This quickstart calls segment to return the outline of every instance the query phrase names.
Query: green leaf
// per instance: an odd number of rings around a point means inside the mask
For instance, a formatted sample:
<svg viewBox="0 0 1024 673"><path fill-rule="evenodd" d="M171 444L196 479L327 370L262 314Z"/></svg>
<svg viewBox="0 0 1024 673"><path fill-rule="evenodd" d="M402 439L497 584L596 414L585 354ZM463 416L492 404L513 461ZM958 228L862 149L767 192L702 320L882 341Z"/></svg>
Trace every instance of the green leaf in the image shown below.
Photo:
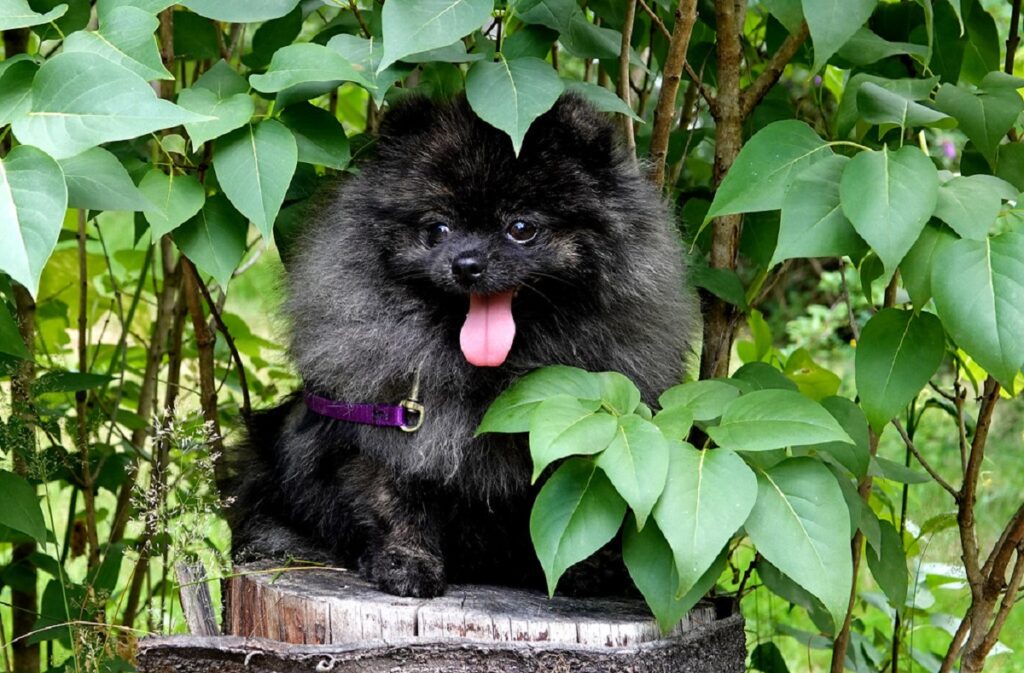
<svg viewBox="0 0 1024 673"><path fill-rule="evenodd" d="M989 91L970 92L961 87L944 83L936 95L935 106L958 120L960 128L988 161L991 167L996 165L996 153L1001 141L1024 109L1024 102L1016 90L1001 88Z"/></svg>
<svg viewBox="0 0 1024 673"><path fill-rule="evenodd" d="M311 82L320 83L351 81L370 89L372 85L354 66L337 51L326 46L313 43L300 43L287 46L275 52L266 73L250 75L249 82L255 90L266 93L278 92L297 85Z"/></svg>
<svg viewBox="0 0 1024 673"><path fill-rule="evenodd" d="M559 579L566 569L594 553L616 536L626 511L626 504L604 474L592 461L584 459L572 459L565 462L548 480L538 494L530 518L531 537L546 577L549 594L553 595Z"/></svg>
<svg viewBox="0 0 1024 673"><path fill-rule="evenodd" d="M362 76L372 84L371 94L379 107L384 101L385 95L395 82L411 71L411 66L395 64L378 71L380 62L383 56L383 47L380 40L372 36L368 39L342 33L331 38L327 43L327 47L336 51L352 64L354 68L359 68Z"/></svg>
<svg viewBox="0 0 1024 673"><path fill-rule="evenodd" d="M868 474L877 478L879 477L900 483L911 484L916 484L927 483L931 481L931 477L924 473L907 467L902 464L879 456L871 457L871 461Z"/></svg>
<svg viewBox="0 0 1024 673"><path fill-rule="evenodd" d="M184 124L194 151L204 143L224 135L247 124L254 113L253 99L246 93L239 93L222 98L207 88L193 88L180 91L178 98L178 105L185 109L211 118L207 121L201 121Z"/></svg>
<svg viewBox="0 0 1024 673"><path fill-rule="evenodd" d="M676 406L685 406L692 412L694 421L709 421L720 417L727 405L739 396L739 390L734 386L719 380L702 380L681 384L668 389L659 397L659 404L665 409Z"/></svg>
<svg viewBox="0 0 1024 673"><path fill-rule="evenodd" d="M864 476L868 470L870 456L869 435L869 425L863 411L853 402L843 397L833 396L821 400L821 404L840 424L854 441L853 445L847 442L828 442L815 446L816 450L827 454L858 478Z"/></svg>
<svg viewBox="0 0 1024 673"><path fill-rule="evenodd" d="M558 32L540 25L533 25L527 24L516 30L503 41L502 52L506 57L512 59L524 57L532 57L544 59L558 37Z"/></svg>
<svg viewBox="0 0 1024 673"><path fill-rule="evenodd" d="M292 132L297 143L298 161L306 163L321 165L339 170L346 168L351 158L349 142L341 123L328 111L307 103L300 103L288 107L281 114L280 119Z"/></svg>
<svg viewBox="0 0 1024 673"><path fill-rule="evenodd" d="M1024 233L1008 232L985 241L961 240L944 245L935 253L931 282L937 311L943 325L956 342L980 365L1006 387L1011 389L1017 373L1024 364L1024 301Z"/></svg>
<svg viewBox="0 0 1024 673"><path fill-rule="evenodd" d="M796 33L804 19L801 0L763 0L762 5L791 33Z"/></svg>
<svg viewBox="0 0 1024 673"><path fill-rule="evenodd" d="M151 227L152 241L157 242L163 235L171 232L200 211L205 201L205 190L195 177L187 174L179 175L168 175L158 168L153 168L144 177L138 187L150 203L150 207L144 210L144 216Z"/></svg>
<svg viewBox="0 0 1024 673"><path fill-rule="evenodd" d="M765 673L789 673L788 667L783 656L775 643L769 641L758 644L751 653L751 669Z"/></svg>
<svg viewBox="0 0 1024 673"><path fill-rule="evenodd" d="M192 87L193 90L200 89L206 89L212 91L220 99L226 99L235 94L248 93L250 88L246 79L235 71L226 61L220 60L195 81Z"/></svg>
<svg viewBox="0 0 1024 673"><path fill-rule="evenodd" d="M381 14L384 40L383 56L377 70L382 70L406 56L446 46L480 28L490 18L494 4L493 0L396 0L385 4Z"/></svg>
<svg viewBox="0 0 1024 673"><path fill-rule="evenodd" d="M530 426L529 443L534 467L532 481L536 481L548 465L557 460L573 455L587 455L603 451L615 437L617 426L615 417L605 413L594 413L596 407L591 404L585 404L568 395L558 395L542 401L534 410Z"/></svg>
<svg viewBox="0 0 1024 673"><path fill-rule="evenodd" d="M46 542L46 526L36 492L36 488L31 485L23 478L8 471L0 470L0 493L3 493L4 506L0 508L0 524L29 536L42 545Z"/></svg>
<svg viewBox="0 0 1024 673"><path fill-rule="evenodd" d="M97 14L101 22L110 12L119 7L128 6L140 9L154 15L159 13L175 4L172 0L99 0L96 2Z"/></svg>
<svg viewBox="0 0 1024 673"><path fill-rule="evenodd" d="M887 128L896 127L904 130L908 128L927 127L948 129L957 126L957 121L953 117L920 104L908 97L884 88L872 82L864 82L857 92L857 105L862 117L865 122Z"/></svg>
<svg viewBox="0 0 1024 673"><path fill-rule="evenodd" d="M518 154L527 131L534 120L553 106L562 92L564 86L554 70L547 62L534 58L523 58L512 60L502 59L498 62L480 61L469 70L466 82L466 94L471 107L481 119L508 134L512 141L514 150Z"/></svg>
<svg viewBox="0 0 1024 673"><path fill-rule="evenodd" d="M639 390L629 378L618 372L601 372L596 375L600 382L602 392L601 399L612 412L618 415L626 415L635 411L641 402L641 395Z"/></svg>
<svg viewBox="0 0 1024 673"><path fill-rule="evenodd" d="M686 443L674 442L670 444L670 460L664 492L653 509L653 517L672 549L680 582L673 590L673 595L680 596L690 591L711 566L733 535L745 522L757 498L757 484L754 474L738 455L727 449L698 450Z"/></svg>
<svg viewBox="0 0 1024 673"><path fill-rule="evenodd" d="M48 60L37 73L32 88L32 111L13 122L13 130L20 142L38 146L56 159L68 158L105 142L128 139L155 131L204 118L158 98L151 86L138 76L98 55L89 53L62 53Z"/></svg>
<svg viewBox="0 0 1024 673"><path fill-rule="evenodd" d="M792 604L804 608L820 632L827 634L834 633L835 629L830 615L820 600L784 574L770 563L762 558L757 565L757 573L764 585L768 590ZM831 647L831 640L827 640L828 646Z"/></svg>
<svg viewBox="0 0 1024 673"><path fill-rule="evenodd" d="M708 429L709 436L720 446L741 451L763 451L788 447L837 441L854 443L836 420L821 405L794 391L774 389L751 392L736 399L726 407L720 425Z"/></svg>
<svg viewBox="0 0 1024 673"><path fill-rule="evenodd" d="M631 414L619 418L613 438L606 448L596 459L597 463L635 514L639 528L643 528L651 511L665 486L669 465L669 448L666 440L657 426L639 416Z"/></svg>
<svg viewBox="0 0 1024 673"><path fill-rule="evenodd" d="M801 121L787 120L773 123L760 130L746 143L716 192L713 202L704 220L705 225L715 217L736 213L775 210L782 207L785 194L794 180L810 166L832 155L832 151L811 127Z"/></svg>
<svg viewBox="0 0 1024 673"><path fill-rule="evenodd" d="M118 159L107 150L97 147L59 162L65 177L68 193L68 207L108 211L141 211L152 206L132 181L127 171Z"/></svg>
<svg viewBox="0 0 1024 673"><path fill-rule="evenodd" d="M243 56L242 61L247 67L254 70L264 68L269 64L273 54L277 51L294 42L300 35L303 23L303 8L300 2L290 13L279 18L268 21L260 25L253 35L251 51Z"/></svg>
<svg viewBox="0 0 1024 673"><path fill-rule="evenodd" d="M222 288L226 288L233 272L245 252L248 224L244 216L237 212L223 195L218 194L206 200L200 212L173 232L174 241L184 254L201 270L213 276Z"/></svg>
<svg viewBox="0 0 1024 673"><path fill-rule="evenodd" d="M161 79L174 79L173 75L163 66L154 33L159 26L159 19L147 12L128 5L111 10L102 20L98 31L78 31L66 36L63 49L65 53L82 52L93 53L127 69L146 80Z"/></svg>
<svg viewBox="0 0 1024 673"><path fill-rule="evenodd" d="M910 311L892 308L886 308L874 315L863 328L856 350L856 381L862 407L874 431L880 434L888 422L899 414L927 383L941 364L945 351L945 335L940 321L932 314L923 312L917 315Z"/></svg>
<svg viewBox="0 0 1024 673"><path fill-rule="evenodd" d="M842 138L848 137L860 118L857 104L860 87L869 82L877 85L904 98L916 101L928 99L932 91L937 85L940 80L936 77L925 79L910 78L900 79L889 79L864 73L857 73L851 77L844 90L836 116L836 136Z"/></svg>
<svg viewBox="0 0 1024 673"><path fill-rule="evenodd" d="M429 63L433 62L444 63L467 63L481 60L487 57L484 53L475 52L471 53L467 51L465 43L460 39L446 46L428 50L403 57L402 61L409 64Z"/></svg>
<svg viewBox="0 0 1024 673"><path fill-rule="evenodd" d="M796 384L800 393L816 401L835 395L839 388L841 381L837 375L815 363L808 350L804 348L799 348L793 352L787 360L784 369L784 375Z"/></svg>
<svg viewBox="0 0 1024 673"><path fill-rule="evenodd" d="M736 345L738 354L743 362L747 363L756 362L767 362L771 360L773 349L773 340L771 330L760 311L753 309L747 317L747 321L753 341L739 340Z"/></svg>
<svg viewBox="0 0 1024 673"><path fill-rule="evenodd" d="M106 385L113 380L112 376L82 372L59 370L52 370L39 377L33 384L33 395L39 395L49 393L62 393L75 392L93 389Z"/></svg>
<svg viewBox="0 0 1024 673"><path fill-rule="evenodd" d="M6 303L0 301L0 353L8 355L25 360L31 360L32 356L25 345L16 322L9 310Z"/></svg>
<svg viewBox="0 0 1024 673"><path fill-rule="evenodd" d="M881 542L880 549L870 547L866 548L866 558L873 577L881 588L893 607L897 610L902 610L907 600L908 574L905 552L900 534L889 521L880 521Z"/></svg>
<svg viewBox="0 0 1024 673"><path fill-rule="evenodd" d="M567 395L582 400L600 400L602 391L599 377L582 369L560 365L537 369L520 378L491 404L477 430L477 435L488 432L513 433L529 431L534 411L543 400L561 395Z"/></svg>
<svg viewBox="0 0 1024 673"><path fill-rule="evenodd" d="M586 99L598 110L604 112L623 114L639 122L643 123L642 119L617 95L613 91L593 83L567 79L563 79L563 85L566 91L576 93Z"/></svg>
<svg viewBox="0 0 1024 673"><path fill-rule="evenodd" d="M219 45L219 39L223 39L223 33L219 33L219 28L213 21L186 10L173 10L173 49L175 58L185 60L206 60L215 61L221 57Z"/></svg>
<svg viewBox="0 0 1024 673"><path fill-rule="evenodd" d="M814 47L814 63L811 71L817 71L858 32L873 12L878 0L802 0L803 11Z"/></svg>
<svg viewBox="0 0 1024 673"><path fill-rule="evenodd" d="M781 221L777 244L770 266L790 258L848 256L856 257L866 246L842 211L840 200L840 179L850 160L845 156L831 155L797 176L786 193L782 205Z"/></svg>
<svg viewBox="0 0 1024 673"><path fill-rule="evenodd" d="M297 143L291 132L277 120L267 119L255 125L250 124L219 139L213 163L218 182L233 205L256 225L265 239L269 240L272 228L296 168L298 157Z"/></svg>
<svg viewBox="0 0 1024 673"><path fill-rule="evenodd" d="M202 16L219 21L234 23L242 23L266 21L278 18L287 14L299 4L299 0L260 0L256 2L249 0L184 0L181 4Z"/></svg>
<svg viewBox="0 0 1024 673"><path fill-rule="evenodd" d="M693 425L694 419L693 411L686 405L677 405L661 409L653 418L653 422L661 431L667 439L685 440Z"/></svg>
<svg viewBox="0 0 1024 673"><path fill-rule="evenodd" d="M61 4L45 14L40 14L32 10L26 0L0 0L0 31L4 31L14 29L39 25L51 22L64 15L68 8L68 4Z"/></svg>
<svg viewBox="0 0 1024 673"><path fill-rule="evenodd" d="M31 86L36 73L39 67L37 63L27 58L12 62L7 60L1 63L10 65L0 71L0 127L29 112L31 104Z"/></svg>
<svg viewBox="0 0 1024 673"><path fill-rule="evenodd" d="M54 250L62 225L67 203L67 189L60 165L44 152L34 147L21 145L15 148L0 160L0 238L4 243L0 247L0 271L6 272L12 279L22 284L35 296L44 265Z"/></svg>
<svg viewBox="0 0 1024 673"><path fill-rule="evenodd" d="M1001 210L1003 198L1015 199L1016 195L1006 196L1007 188L1014 191L1010 185L1001 179L990 175L972 175L970 176L956 176L939 187L936 209L934 215L948 224L962 237L981 241L986 239Z"/></svg>
<svg viewBox="0 0 1024 673"><path fill-rule="evenodd" d="M765 362L748 362L735 371L729 381L743 391L756 390L772 390L776 389L793 391L797 391L798 387L778 369Z"/></svg>
<svg viewBox="0 0 1024 673"><path fill-rule="evenodd" d="M842 210L857 232L872 248L881 260L888 275L891 275L917 239L935 209L938 189L938 175L933 162L916 147L907 146L892 153L884 146L880 152L861 152L850 161L843 173L840 184Z"/></svg>
<svg viewBox="0 0 1024 673"><path fill-rule="evenodd" d="M757 500L744 527L761 555L798 584L822 601L836 624L842 624L846 613L852 579L852 564L849 551L850 529L849 514L840 489L833 475L821 462L811 458L789 458L768 470L757 473L758 491Z"/></svg>
<svg viewBox="0 0 1024 673"><path fill-rule="evenodd" d="M911 55L917 62L926 63L929 51L926 45L917 44L906 42L891 42L882 38L867 27L862 27L836 52L840 58L855 65L868 65L892 56L904 54Z"/></svg>
<svg viewBox="0 0 1024 673"><path fill-rule="evenodd" d="M623 559L631 578L644 597L655 617L663 634L667 634L714 585L726 566L727 554L722 553L690 591L680 598L676 598L679 579L672 551L657 525L651 521L639 531L632 518L625 525L623 537Z"/></svg>
<svg viewBox="0 0 1024 673"><path fill-rule="evenodd" d="M914 307L919 310L932 299L931 281L934 255L944 246L958 239L948 228L933 220L925 227L917 241L900 264L902 283L913 301Z"/></svg>
<svg viewBox="0 0 1024 673"><path fill-rule="evenodd" d="M750 310L746 299L744 287L736 271L732 269L716 268L696 265L690 268L692 282L696 287L704 289L744 311Z"/></svg>

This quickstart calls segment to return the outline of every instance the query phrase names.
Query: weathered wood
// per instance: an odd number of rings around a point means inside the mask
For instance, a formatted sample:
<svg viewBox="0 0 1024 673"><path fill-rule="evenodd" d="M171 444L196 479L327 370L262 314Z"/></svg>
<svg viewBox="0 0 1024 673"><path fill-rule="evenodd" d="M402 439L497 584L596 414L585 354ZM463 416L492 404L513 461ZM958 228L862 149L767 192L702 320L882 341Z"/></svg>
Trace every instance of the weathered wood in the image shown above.
<svg viewBox="0 0 1024 673"><path fill-rule="evenodd" d="M225 631L232 635L216 638L183 636L142 640L137 664L141 673L192 672L247 673L309 671L344 673L411 672L519 673L584 671L588 673L741 673L747 655L742 617L717 618L715 606L701 602L667 637L662 637L645 604L640 599L550 599L538 592L483 586L452 586L443 597L432 599L400 598L379 592L351 571L323 568L280 572L266 563L238 567L238 574L225 583Z"/></svg>
<svg viewBox="0 0 1024 673"><path fill-rule="evenodd" d="M619 647L661 640L660 630L642 600L608 598L583 600L561 597L550 598L538 592L483 586L451 586L443 597L432 599L403 598L381 593L356 574L342 569L318 569L268 572L268 564L239 567L237 576L230 578L226 592L231 598L226 633L246 637L264 638L298 644L347 644L373 640L421 639L434 640L450 638L487 642L540 642ZM677 636L697 626L714 622L716 612L711 604L699 603L668 636Z"/></svg>
<svg viewBox="0 0 1024 673"><path fill-rule="evenodd" d="M139 645L138 668L144 673L421 673L741 673L744 669L746 651L742 617L735 615L669 639L626 647L601 647L544 643L456 641L426 642L421 639L390 642L376 641L353 645L288 645L272 641L231 636L217 638L177 637L145 639Z"/></svg>
<svg viewBox="0 0 1024 673"><path fill-rule="evenodd" d="M195 636L216 636L220 635L212 600L208 585L204 566L200 563L192 564L181 562L174 566L179 587L179 594L183 610L190 633Z"/></svg>

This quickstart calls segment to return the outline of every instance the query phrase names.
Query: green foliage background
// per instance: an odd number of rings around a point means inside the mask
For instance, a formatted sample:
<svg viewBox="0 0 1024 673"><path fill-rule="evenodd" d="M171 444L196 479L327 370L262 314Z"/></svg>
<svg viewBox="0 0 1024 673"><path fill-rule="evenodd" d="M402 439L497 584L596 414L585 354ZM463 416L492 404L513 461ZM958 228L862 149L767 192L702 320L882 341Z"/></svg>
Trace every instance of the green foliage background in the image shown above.
<svg viewBox="0 0 1024 673"><path fill-rule="evenodd" d="M622 375L554 367L531 374L497 400L480 427L482 432L528 432L540 492L530 526L552 592L562 572L621 532L628 570L665 631L707 591L736 602L747 617L753 669L947 670L958 660L950 638L964 622L974 627L961 659L964 670L1018 670L1024 620L1016 610L986 644L979 641L1019 589L1024 520L1020 463L1024 345L1024 235L1019 206L1024 174L1020 140L1023 79L1015 77L1020 0L768 0L734 3L729 0L263 0L0 0L0 377L0 670L122 670L130 665L135 638L151 631L183 631L173 567L199 559L216 578L231 572L216 486L222 449L251 408L270 404L298 384L285 359L275 313L283 253L319 180L358 169L386 106L410 92L444 98L464 92L476 115L505 132L517 152L531 123L565 91L576 91L622 122L626 137L676 208L707 321L698 378L664 392L653 410ZM981 566L992 548L1007 551L999 570Z"/></svg>

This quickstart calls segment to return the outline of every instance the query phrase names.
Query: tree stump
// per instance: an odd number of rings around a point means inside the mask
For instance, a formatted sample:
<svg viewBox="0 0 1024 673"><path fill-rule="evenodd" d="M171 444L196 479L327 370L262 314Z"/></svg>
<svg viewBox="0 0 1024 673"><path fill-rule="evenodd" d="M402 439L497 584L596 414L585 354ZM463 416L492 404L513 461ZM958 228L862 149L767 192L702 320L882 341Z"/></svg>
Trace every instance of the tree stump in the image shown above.
<svg viewBox="0 0 1024 673"><path fill-rule="evenodd" d="M549 598L538 592L483 586L451 586L444 597L432 599L402 598L380 593L353 572L337 569L269 571L267 563L239 567L239 575L226 582L225 636L153 638L140 642L139 669L145 673L173 671L279 672L316 671L336 673L397 671L421 673L448 671L518 673L548 671L625 672L738 673L744 670L746 651L742 617L738 615L722 617L710 602L697 605L667 637L663 637L642 600Z"/></svg>

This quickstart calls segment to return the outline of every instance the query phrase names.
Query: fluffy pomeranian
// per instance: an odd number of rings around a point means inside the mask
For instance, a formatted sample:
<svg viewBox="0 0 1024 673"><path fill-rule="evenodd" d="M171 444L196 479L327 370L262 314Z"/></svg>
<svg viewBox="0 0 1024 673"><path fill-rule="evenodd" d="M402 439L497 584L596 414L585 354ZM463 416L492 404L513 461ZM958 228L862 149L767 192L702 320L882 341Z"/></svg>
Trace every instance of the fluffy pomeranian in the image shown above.
<svg viewBox="0 0 1024 673"><path fill-rule="evenodd" d="M543 587L543 577L529 537L529 513L535 495L526 436L473 435L489 404L521 374L552 363L623 372L637 383L648 403L681 378L698 311L685 283L681 247L666 204L619 142L614 122L577 96L565 95L529 129L518 157L507 136L476 117L464 98L442 103L412 96L386 113L374 158L328 196L310 217L288 263L286 313L290 323L290 353L304 382L304 392L255 417L238 452L229 514L236 558L277 557L322 558L358 570L383 591L404 596L439 596L449 582ZM331 417L310 400L347 407L399 404L416 386L422 409L415 431ZM586 593L604 592L607 583L570 571L561 588ZM626 577L613 568L607 577Z"/></svg>

